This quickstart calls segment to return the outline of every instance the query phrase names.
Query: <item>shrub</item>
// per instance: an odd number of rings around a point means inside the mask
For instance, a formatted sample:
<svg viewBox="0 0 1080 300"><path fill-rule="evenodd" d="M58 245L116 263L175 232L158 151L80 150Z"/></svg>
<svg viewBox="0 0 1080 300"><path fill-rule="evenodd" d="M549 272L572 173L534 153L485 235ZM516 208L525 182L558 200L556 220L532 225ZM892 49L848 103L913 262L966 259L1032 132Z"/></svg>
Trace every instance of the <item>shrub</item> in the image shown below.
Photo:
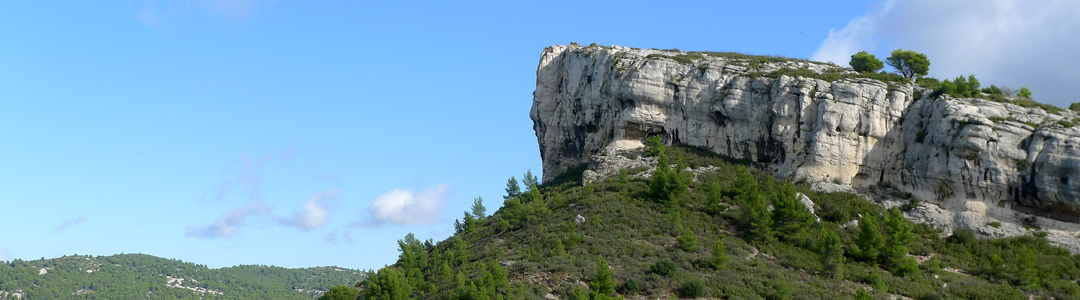
<svg viewBox="0 0 1080 300"><path fill-rule="evenodd" d="M1000 228L1001 224L1000 222L996 221L988 223L989 226L996 228Z"/></svg>
<svg viewBox="0 0 1080 300"><path fill-rule="evenodd" d="M1031 99L1032 93L1026 86L1024 86L1017 92L1017 96L1025 98Z"/></svg>
<svg viewBox="0 0 1080 300"><path fill-rule="evenodd" d="M1075 124L1066 120L1060 120L1056 122L1057 124L1067 128L1073 127Z"/></svg>
<svg viewBox="0 0 1080 300"><path fill-rule="evenodd" d="M1069 109L1075 111L1080 112L1080 102L1076 103L1072 103L1069 105Z"/></svg>
<svg viewBox="0 0 1080 300"><path fill-rule="evenodd" d="M703 283L698 279L691 279L686 281L685 281L677 291L678 296L682 298L697 298L705 296L705 287Z"/></svg>
<svg viewBox="0 0 1080 300"><path fill-rule="evenodd" d="M678 267L675 263L669 260L660 260L652 265L650 268L650 272L658 275L665 276L669 276L673 274L677 271Z"/></svg>
<svg viewBox="0 0 1080 300"><path fill-rule="evenodd" d="M971 229L967 228L957 228L947 239L948 242L957 244L970 245L975 243L977 239L975 233Z"/></svg>
<svg viewBox="0 0 1080 300"><path fill-rule="evenodd" d="M698 239L695 233L691 230L686 230L685 233L677 237L677 247L682 250L688 252L696 252L698 249Z"/></svg>

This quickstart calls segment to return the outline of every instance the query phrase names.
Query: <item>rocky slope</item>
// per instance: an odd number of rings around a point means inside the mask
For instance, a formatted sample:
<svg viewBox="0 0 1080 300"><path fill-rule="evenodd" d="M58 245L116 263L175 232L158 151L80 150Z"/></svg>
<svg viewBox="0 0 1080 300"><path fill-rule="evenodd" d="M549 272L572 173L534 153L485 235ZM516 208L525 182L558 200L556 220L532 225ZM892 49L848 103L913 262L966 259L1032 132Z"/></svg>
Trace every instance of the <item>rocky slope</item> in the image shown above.
<svg viewBox="0 0 1080 300"><path fill-rule="evenodd" d="M908 192L959 213L966 207L982 205L997 213L996 218L1012 222L1026 217L1021 212L1068 222L1057 224L1066 227L1080 219L1080 127L1065 128L1057 122L1078 117L1073 111L1054 112L980 99L957 99L946 96L933 97L930 90L906 81L885 82L856 75L852 70L816 62L725 53L693 53L612 47L550 46L541 55L531 114L543 161L545 180L569 168L587 163L607 147L623 148L636 146L648 136L659 135L669 144L678 143L704 147L716 153L759 163L778 177L801 181L824 182L861 187L884 184Z"/></svg>

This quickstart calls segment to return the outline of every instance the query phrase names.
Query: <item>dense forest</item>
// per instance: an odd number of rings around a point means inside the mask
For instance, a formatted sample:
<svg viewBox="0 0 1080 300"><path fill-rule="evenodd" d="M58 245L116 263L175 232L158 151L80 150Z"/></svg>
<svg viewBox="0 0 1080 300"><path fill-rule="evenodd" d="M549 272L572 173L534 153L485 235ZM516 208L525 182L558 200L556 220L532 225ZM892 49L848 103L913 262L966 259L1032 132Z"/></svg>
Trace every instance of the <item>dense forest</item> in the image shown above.
<svg viewBox="0 0 1080 300"><path fill-rule="evenodd" d="M295 269L267 266L248 265L217 269L210 269L205 266L140 254L122 254L110 256L65 256L60 258L25 261L17 259L5 264L0 264L0 299L102 299L314 299L335 285L352 284L365 278L366 272L335 267L322 267Z"/></svg>
<svg viewBox="0 0 1080 300"><path fill-rule="evenodd" d="M539 186L527 176L523 192L512 177L502 207L489 217L480 203L459 222L456 235L437 243L420 241L410 235L399 241L400 259L352 288L340 287L324 299L646 299L671 298L778 299L887 299L899 296L918 299L1080 299L1080 256L1049 244L1044 235L1033 228L1032 235L994 240L977 238L971 230L959 229L946 236L938 229L906 220L903 211L920 204L918 199L883 186L874 188L910 202L906 205L887 209L855 194L814 192L808 185L777 180L743 162L731 161L694 147L666 147L654 138L644 155L657 156L660 164L652 177L632 176L649 170L643 168L624 170L603 182L580 183L583 165ZM813 201L814 214L799 200L802 193ZM715 171L695 173L690 170L713 165Z"/></svg>

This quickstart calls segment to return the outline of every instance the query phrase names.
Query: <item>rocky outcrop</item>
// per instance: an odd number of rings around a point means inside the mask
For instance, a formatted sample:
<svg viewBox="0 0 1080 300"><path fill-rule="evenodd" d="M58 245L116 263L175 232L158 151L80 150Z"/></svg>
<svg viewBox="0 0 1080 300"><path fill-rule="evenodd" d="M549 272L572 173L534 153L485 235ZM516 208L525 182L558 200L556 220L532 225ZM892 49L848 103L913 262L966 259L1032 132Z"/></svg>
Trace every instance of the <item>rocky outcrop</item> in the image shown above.
<svg viewBox="0 0 1080 300"><path fill-rule="evenodd" d="M1048 113L1044 110L979 99L958 99L932 96L930 91L906 81L886 82L857 76L849 69L821 63L753 56L572 45L548 47L542 54L537 73L537 84L530 114L539 143L545 180L582 163L613 143L638 144L647 136L660 135L666 143L702 146L722 155L758 162L776 176L800 181L825 182L861 187L876 185L892 186L961 213L971 200L992 207L1071 222L1080 222L1080 128L1066 128L1057 122L1078 117L1071 111Z"/></svg>

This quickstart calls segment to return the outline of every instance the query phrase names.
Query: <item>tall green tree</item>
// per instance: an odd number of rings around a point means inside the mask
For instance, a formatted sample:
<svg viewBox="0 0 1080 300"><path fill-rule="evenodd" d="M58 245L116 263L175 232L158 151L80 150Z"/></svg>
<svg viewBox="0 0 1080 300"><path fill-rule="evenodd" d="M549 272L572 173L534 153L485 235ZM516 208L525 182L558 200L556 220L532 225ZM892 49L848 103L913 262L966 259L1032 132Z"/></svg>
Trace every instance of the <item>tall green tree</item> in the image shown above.
<svg viewBox="0 0 1080 300"><path fill-rule="evenodd" d="M508 181L505 188L506 194L504 197L504 200L508 200L517 197L521 194L521 189L518 182L516 178L512 176Z"/></svg>
<svg viewBox="0 0 1080 300"><path fill-rule="evenodd" d="M884 246L885 240L880 231L880 227L876 217L870 214L866 214L859 221L859 232L855 239L855 242L859 249L858 256L867 261L874 262L878 261L879 253Z"/></svg>
<svg viewBox="0 0 1080 300"><path fill-rule="evenodd" d="M928 73L930 62L925 54L920 53L908 50L897 49L897 50L892 51L890 56L886 58L886 63L890 66L896 69L898 73L910 79L916 76L924 76Z"/></svg>
<svg viewBox="0 0 1080 300"><path fill-rule="evenodd" d="M531 170L527 170L527 171L523 178L522 183L524 184L525 188L526 191L530 191L535 187L539 186L540 182L539 182L538 178L531 173Z"/></svg>
<svg viewBox="0 0 1080 300"><path fill-rule="evenodd" d="M473 202L471 209L473 215L477 220L481 220L486 218L486 212L487 210L483 203L482 197L476 197Z"/></svg>
<svg viewBox="0 0 1080 300"><path fill-rule="evenodd" d="M718 239L713 243L710 262L711 266L715 269L723 269L726 265L726 263L731 259L727 253L726 248L723 242Z"/></svg>
<svg viewBox="0 0 1080 300"><path fill-rule="evenodd" d="M887 239L887 243L884 252L885 258L878 260L888 264L895 271L901 271L901 273L907 273L917 271L917 266L912 268L913 262L907 256L910 250L909 246L914 240L913 223L905 219L902 213L899 209L894 207L886 212L885 217L885 232Z"/></svg>
<svg viewBox="0 0 1080 300"><path fill-rule="evenodd" d="M834 231L823 229L821 235L820 248L821 262L827 273L834 278L843 278L844 257L843 254L842 243L838 235Z"/></svg>
<svg viewBox="0 0 1080 300"><path fill-rule="evenodd" d="M873 55L865 51L861 51L853 55L852 54L849 64L855 71L863 73L871 73L876 72L884 67L884 63Z"/></svg>
<svg viewBox="0 0 1080 300"><path fill-rule="evenodd" d="M789 182L783 184L778 190L775 195L772 202L774 208L771 215L774 228L779 232L788 237L797 237L807 228L812 225L814 220L812 215L802 202L794 186Z"/></svg>
<svg viewBox="0 0 1080 300"><path fill-rule="evenodd" d="M596 300L619 299L614 296L616 283L614 278L613 273L605 259L602 256L597 259L597 272L590 283L591 295L591 300Z"/></svg>

